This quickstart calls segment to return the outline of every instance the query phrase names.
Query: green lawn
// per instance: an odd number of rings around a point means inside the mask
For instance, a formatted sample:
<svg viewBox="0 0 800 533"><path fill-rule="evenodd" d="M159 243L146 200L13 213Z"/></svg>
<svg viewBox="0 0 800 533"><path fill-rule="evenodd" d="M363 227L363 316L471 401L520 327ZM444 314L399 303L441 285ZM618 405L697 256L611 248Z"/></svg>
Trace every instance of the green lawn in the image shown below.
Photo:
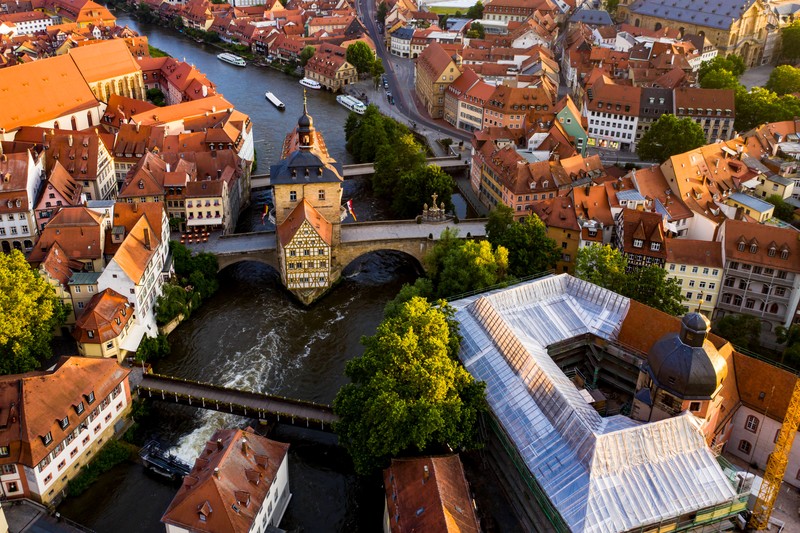
<svg viewBox="0 0 800 533"><path fill-rule="evenodd" d="M433 6L429 6L428 10L439 15L454 15L458 11L465 13L467 8L459 7L434 6Z"/></svg>

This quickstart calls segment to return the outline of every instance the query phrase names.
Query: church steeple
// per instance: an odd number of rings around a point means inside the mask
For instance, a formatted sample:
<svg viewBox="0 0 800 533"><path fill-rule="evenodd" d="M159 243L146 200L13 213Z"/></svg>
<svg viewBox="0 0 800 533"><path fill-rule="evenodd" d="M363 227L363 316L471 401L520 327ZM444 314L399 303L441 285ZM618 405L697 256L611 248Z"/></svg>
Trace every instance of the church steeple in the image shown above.
<svg viewBox="0 0 800 533"><path fill-rule="evenodd" d="M308 114L307 105L307 94L304 88L304 102L303 113L298 120L297 132L298 136L298 143L300 150L307 151L311 150L314 141L313 136L314 129L312 117Z"/></svg>

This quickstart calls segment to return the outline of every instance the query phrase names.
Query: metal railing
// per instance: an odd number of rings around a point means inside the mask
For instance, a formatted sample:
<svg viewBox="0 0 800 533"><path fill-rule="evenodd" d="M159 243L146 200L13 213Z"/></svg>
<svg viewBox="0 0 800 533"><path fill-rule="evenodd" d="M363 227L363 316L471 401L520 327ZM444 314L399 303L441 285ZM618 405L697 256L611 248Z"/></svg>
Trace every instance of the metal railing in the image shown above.
<svg viewBox="0 0 800 533"><path fill-rule="evenodd" d="M483 288L447 296L444 298L449 302L488 292L499 289L512 287L528 281L545 277L554 274L554 270L547 270L505 282Z"/></svg>

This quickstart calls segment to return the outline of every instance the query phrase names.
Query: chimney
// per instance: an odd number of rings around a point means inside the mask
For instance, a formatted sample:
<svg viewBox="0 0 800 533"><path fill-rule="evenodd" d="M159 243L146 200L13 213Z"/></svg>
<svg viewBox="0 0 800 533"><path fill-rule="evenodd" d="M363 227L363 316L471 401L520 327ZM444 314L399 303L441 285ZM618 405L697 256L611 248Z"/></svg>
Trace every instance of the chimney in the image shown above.
<svg viewBox="0 0 800 533"><path fill-rule="evenodd" d="M145 228L143 230L144 241L144 245L146 249L150 250L151 248L149 229Z"/></svg>
<svg viewBox="0 0 800 533"><path fill-rule="evenodd" d="M136 122L135 127L135 131L138 133L140 130L140 122Z"/></svg>
<svg viewBox="0 0 800 533"><path fill-rule="evenodd" d="M70 134L68 137L68 144L71 148L73 145L73 135Z"/></svg>
<svg viewBox="0 0 800 533"><path fill-rule="evenodd" d="M215 478L219 478L219 468L217 467L215 467L213 473L213 474Z"/></svg>
<svg viewBox="0 0 800 533"><path fill-rule="evenodd" d="M222 174L222 170L221 169L217 169L217 179L220 179Z"/></svg>
<svg viewBox="0 0 800 533"><path fill-rule="evenodd" d="M223 442L221 438L219 438L216 440L217 450L222 450L223 448Z"/></svg>
<svg viewBox="0 0 800 533"><path fill-rule="evenodd" d="M171 171L171 167L170 163L166 163L166 172L170 172Z"/></svg>
<svg viewBox="0 0 800 533"><path fill-rule="evenodd" d="M423 470L423 485L429 478L429 469L427 465L424 465Z"/></svg>
<svg viewBox="0 0 800 533"><path fill-rule="evenodd" d="M247 439L244 437L242 437L241 441L241 445L242 453L245 455L247 455L248 448L247 443Z"/></svg>
<svg viewBox="0 0 800 533"><path fill-rule="evenodd" d="M138 212L138 202L134 202L133 205L132 210L133 208L133 212Z"/></svg>

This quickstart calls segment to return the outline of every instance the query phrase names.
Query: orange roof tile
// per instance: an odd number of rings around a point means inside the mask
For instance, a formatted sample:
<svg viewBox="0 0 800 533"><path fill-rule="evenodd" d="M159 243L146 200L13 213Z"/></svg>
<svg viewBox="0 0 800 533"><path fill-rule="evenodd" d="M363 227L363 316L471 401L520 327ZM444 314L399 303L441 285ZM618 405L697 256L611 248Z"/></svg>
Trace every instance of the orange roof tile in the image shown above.
<svg viewBox="0 0 800 533"><path fill-rule="evenodd" d="M117 264L135 284L139 283L150 260L157 252L157 248L160 241L160 226L158 226L159 232L155 231L148 221L146 217L142 216L126 236L111 260ZM149 246L147 243L149 238Z"/></svg>
<svg viewBox="0 0 800 533"><path fill-rule="evenodd" d="M84 46L71 49L68 54L73 60L84 78L88 83L92 83L134 73L140 72L141 68L131 53L124 40L120 39L113 39L109 40L100 40L90 46Z"/></svg>
<svg viewBox="0 0 800 533"><path fill-rule="evenodd" d="M101 344L118 337L122 332L133 315L133 306L124 296L109 288L93 296L76 322L72 335L78 343Z"/></svg>
<svg viewBox="0 0 800 533"><path fill-rule="evenodd" d="M304 222L308 222L315 230L319 236L326 244L330 245L332 236L332 226L330 222L323 217L304 197L277 229L278 237L282 246L286 246L293 238Z"/></svg>
<svg viewBox="0 0 800 533"><path fill-rule="evenodd" d="M772 268L800 273L800 234L794 229L782 228L737 220L729 219L724 222L724 243L726 260L761 265ZM743 252L738 249L743 242L744 246ZM751 246L755 245L755 253L751 251ZM773 249L772 256L769 249Z"/></svg>
<svg viewBox="0 0 800 533"><path fill-rule="evenodd" d="M668 239L666 242L667 258L667 262L679 264L693 265L706 267L723 268L722 253L722 243L718 241L709 241L685 239Z"/></svg>

